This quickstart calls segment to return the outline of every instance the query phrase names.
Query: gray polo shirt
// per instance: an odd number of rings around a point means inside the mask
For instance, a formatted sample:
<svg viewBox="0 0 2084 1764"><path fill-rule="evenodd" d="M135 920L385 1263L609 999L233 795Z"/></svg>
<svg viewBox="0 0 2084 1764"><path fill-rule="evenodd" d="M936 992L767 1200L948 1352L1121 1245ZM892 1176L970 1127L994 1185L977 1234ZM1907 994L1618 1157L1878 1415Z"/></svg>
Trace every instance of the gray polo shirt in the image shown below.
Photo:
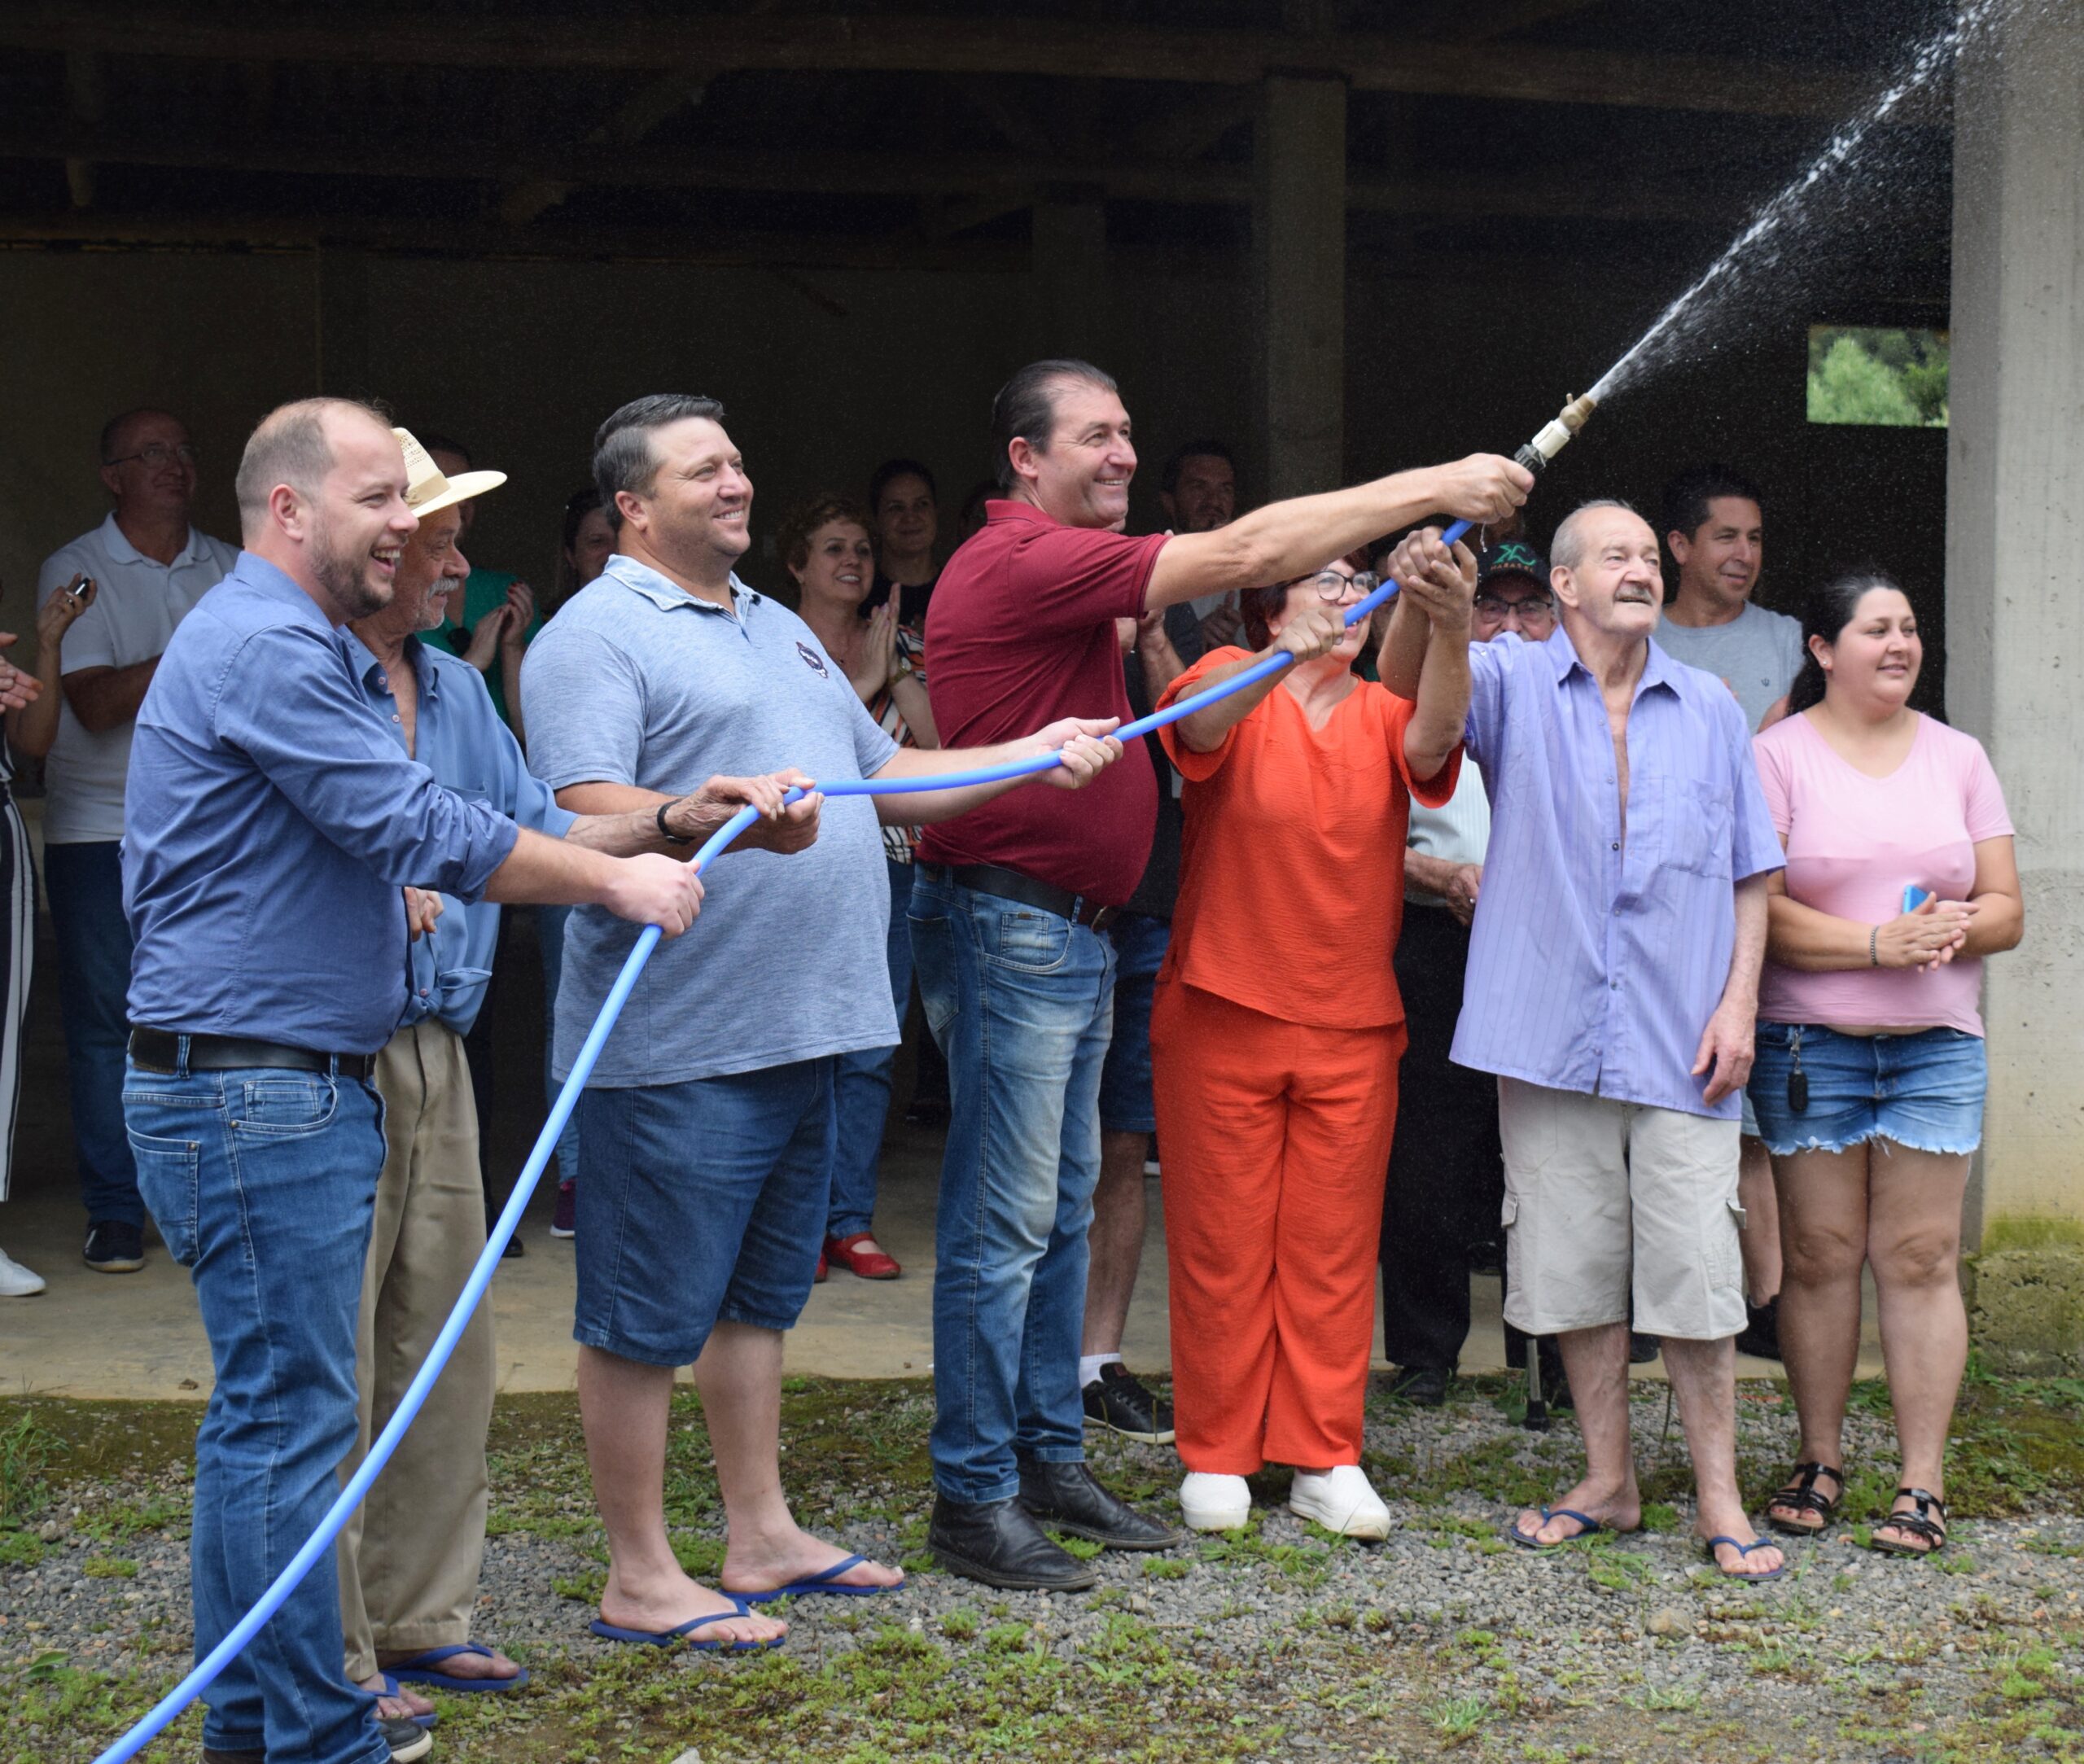
<svg viewBox="0 0 2084 1764"><path fill-rule="evenodd" d="M528 648L522 672L530 770L553 788L606 781L679 794L716 774L754 775L796 766L821 781L873 776L898 751L808 627L791 611L732 578L733 611L694 597L649 567L617 554L602 576L567 602ZM697 924L654 953L606 1044L592 1082L606 1088L633 1088L742 1072L897 1042L886 957L889 891L876 811L869 798L827 799L815 845L794 856L733 847L705 873L706 895ZM570 918L556 1011L554 1069L564 1077L639 931L598 908L580 908Z"/></svg>

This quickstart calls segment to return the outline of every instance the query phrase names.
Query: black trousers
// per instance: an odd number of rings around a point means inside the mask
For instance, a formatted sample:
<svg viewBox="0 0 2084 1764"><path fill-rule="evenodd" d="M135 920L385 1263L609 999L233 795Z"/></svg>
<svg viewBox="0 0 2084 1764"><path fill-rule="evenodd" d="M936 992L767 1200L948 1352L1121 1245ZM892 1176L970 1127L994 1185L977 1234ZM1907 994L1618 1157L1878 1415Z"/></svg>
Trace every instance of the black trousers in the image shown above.
<svg viewBox="0 0 2084 1764"><path fill-rule="evenodd" d="M1409 1037L1399 1080L1399 1109L1388 1171L1380 1252L1385 1350L1394 1365L1454 1372L1470 1326L1469 1278L1473 1260L1493 1256L1499 1239L1504 1186L1495 1076L1454 1065L1448 1057L1463 996L1470 935L1443 908L1408 904L1394 961Z"/></svg>

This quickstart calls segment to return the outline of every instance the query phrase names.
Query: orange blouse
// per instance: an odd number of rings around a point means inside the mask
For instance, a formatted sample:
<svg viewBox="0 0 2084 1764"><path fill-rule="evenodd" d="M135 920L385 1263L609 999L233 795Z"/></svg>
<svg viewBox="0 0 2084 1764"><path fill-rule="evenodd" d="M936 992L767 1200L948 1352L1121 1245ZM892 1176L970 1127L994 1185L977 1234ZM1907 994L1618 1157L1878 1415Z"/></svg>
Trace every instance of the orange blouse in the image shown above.
<svg viewBox="0 0 2084 1764"><path fill-rule="evenodd" d="M1401 1024L1404 1014L1391 961L1401 926L1405 848L1410 800L1443 807L1452 794L1462 755L1459 745L1434 778L1410 778L1403 738L1416 707L1375 682L1362 681L1316 730L1294 695L1280 684L1207 754L1189 749L1174 724L1158 732L1169 756L1185 779L1181 881L1160 983L1179 981L1283 1020L1339 1029ZM1227 646L1212 651L1166 689L1160 707L1172 703L1209 672L1248 654Z"/></svg>

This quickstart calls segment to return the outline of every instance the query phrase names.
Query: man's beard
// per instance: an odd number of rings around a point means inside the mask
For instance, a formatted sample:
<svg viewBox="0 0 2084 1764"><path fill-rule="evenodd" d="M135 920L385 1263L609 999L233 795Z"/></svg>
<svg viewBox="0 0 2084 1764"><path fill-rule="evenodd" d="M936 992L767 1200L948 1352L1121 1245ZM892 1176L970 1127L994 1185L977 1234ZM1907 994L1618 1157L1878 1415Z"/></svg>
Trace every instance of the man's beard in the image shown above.
<svg viewBox="0 0 2084 1764"><path fill-rule="evenodd" d="M370 615L391 603L394 589L388 584L373 584L367 578L368 552L353 554L335 546L332 524L322 515L315 515L311 546L312 567L317 584L341 611L346 623Z"/></svg>

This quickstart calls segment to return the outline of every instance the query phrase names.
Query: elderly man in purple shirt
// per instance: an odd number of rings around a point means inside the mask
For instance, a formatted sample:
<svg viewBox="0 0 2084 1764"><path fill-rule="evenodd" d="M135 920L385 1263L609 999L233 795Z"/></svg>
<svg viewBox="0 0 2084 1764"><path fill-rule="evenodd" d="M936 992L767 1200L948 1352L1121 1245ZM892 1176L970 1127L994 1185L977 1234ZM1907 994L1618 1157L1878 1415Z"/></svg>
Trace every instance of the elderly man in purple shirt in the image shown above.
<svg viewBox="0 0 2084 1764"><path fill-rule="evenodd" d="M1530 1336L1558 1336L1587 1449L1587 1473L1556 1506L1520 1513L1509 1534L1516 1545L1543 1550L1596 1530L1634 1530L1641 1510L1628 1433L1628 1322L1662 1337L1696 1473L1698 1530L1710 1560L1732 1578L1776 1578L1784 1560L1749 1525L1735 1478L1733 1337L1745 1325L1737 1194L1739 1097L1750 1068L1768 876L1784 860L1755 773L1745 720L1719 680L1670 659L1651 641L1662 594L1657 537L1625 504L1587 503L1558 527L1550 552L1561 626L1546 642L1473 645L1466 751L1482 768L1494 820L1452 1059L1497 1075L1506 1169L1507 1320ZM1424 534L1401 547L1393 571L1473 572L1473 560Z"/></svg>

